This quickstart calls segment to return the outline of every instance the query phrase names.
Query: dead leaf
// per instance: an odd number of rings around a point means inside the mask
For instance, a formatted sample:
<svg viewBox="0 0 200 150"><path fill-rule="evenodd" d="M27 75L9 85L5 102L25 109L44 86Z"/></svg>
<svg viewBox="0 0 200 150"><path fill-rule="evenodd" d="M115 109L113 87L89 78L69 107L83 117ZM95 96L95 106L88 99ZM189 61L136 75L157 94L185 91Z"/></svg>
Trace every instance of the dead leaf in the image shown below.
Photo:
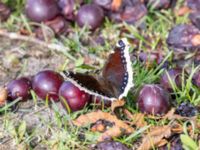
<svg viewBox="0 0 200 150"><path fill-rule="evenodd" d="M112 112L114 112L114 111L116 108L124 106L125 102L122 98L121 100L117 100L112 102L111 107Z"/></svg>
<svg viewBox="0 0 200 150"><path fill-rule="evenodd" d="M157 147L160 147L165 145L169 142L165 139L162 139L157 145Z"/></svg>
<svg viewBox="0 0 200 150"><path fill-rule="evenodd" d="M148 125L147 124L147 123L144 119L144 114L141 113L133 114L126 109L125 108L124 112L128 118L132 121L131 124L132 125L136 125L136 127L140 128Z"/></svg>
<svg viewBox="0 0 200 150"><path fill-rule="evenodd" d="M183 128L181 124L177 123L173 123L175 124L173 125L171 131L174 133L182 133L183 132Z"/></svg>
<svg viewBox="0 0 200 150"><path fill-rule="evenodd" d="M198 35L193 36L191 40L192 40L192 45L197 46L199 46L200 44L200 34L196 34Z"/></svg>
<svg viewBox="0 0 200 150"><path fill-rule="evenodd" d="M86 125L94 123L98 121L99 120L104 120L113 123L113 125L112 127L107 129L99 138L98 141L102 141L109 138L117 137L124 134L130 134L135 131L134 130L133 128L121 120L119 120L116 116L106 112L103 112L99 110L99 111L94 112L90 112L90 113L79 116L77 119L73 120L73 124L79 127L86 126Z"/></svg>
<svg viewBox="0 0 200 150"><path fill-rule="evenodd" d="M168 114L166 114L161 118L164 119L169 119L169 121L171 117L172 119L175 112L175 110L177 109L173 108L171 110L166 113Z"/></svg>
<svg viewBox="0 0 200 150"><path fill-rule="evenodd" d="M193 11L189 8L190 7L184 6L182 7L174 13L178 16L182 16L186 14L188 14Z"/></svg>
<svg viewBox="0 0 200 150"><path fill-rule="evenodd" d="M3 87L0 87L0 106L3 106L6 102L8 94L7 90Z"/></svg>
<svg viewBox="0 0 200 150"><path fill-rule="evenodd" d="M117 11L120 7L122 3L122 0L113 0L111 5L111 9L114 11Z"/></svg>
<svg viewBox="0 0 200 150"><path fill-rule="evenodd" d="M139 150L148 150L154 147L156 147L161 144L162 140L165 138L166 138L170 137L172 132L171 131L171 127L168 125L164 125L166 126L161 126L152 128L149 133L148 133L143 137L142 142L138 149Z"/></svg>
<svg viewBox="0 0 200 150"><path fill-rule="evenodd" d="M106 129L106 125L105 125L102 123L98 123L96 124L91 127L91 131L94 132L104 132Z"/></svg>
<svg viewBox="0 0 200 150"><path fill-rule="evenodd" d="M101 141L109 140L113 137L119 137L120 136L124 133L122 128L122 131L119 127L115 126L106 131L98 138L98 142L103 142Z"/></svg>
<svg viewBox="0 0 200 150"><path fill-rule="evenodd" d="M191 120L191 117L184 117L177 114L175 114L175 108L172 108L171 110L167 112L168 113L163 116L159 116L147 115L148 118L154 119L159 120L157 119L161 119L176 120Z"/></svg>

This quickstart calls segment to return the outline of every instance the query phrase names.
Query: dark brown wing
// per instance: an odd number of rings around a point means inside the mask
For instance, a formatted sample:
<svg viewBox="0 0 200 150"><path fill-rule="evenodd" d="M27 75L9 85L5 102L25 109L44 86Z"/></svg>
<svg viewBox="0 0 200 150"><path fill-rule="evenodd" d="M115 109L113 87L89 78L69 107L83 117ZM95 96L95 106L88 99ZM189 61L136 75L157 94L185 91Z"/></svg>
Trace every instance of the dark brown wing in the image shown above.
<svg viewBox="0 0 200 150"><path fill-rule="evenodd" d="M65 77L72 82L81 89L90 94L103 97L103 98L108 99L112 98L114 96L109 90L109 89L104 88L106 87L104 81L100 77L87 74L78 73L70 72L63 72Z"/></svg>
<svg viewBox="0 0 200 150"><path fill-rule="evenodd" d="M115 97L117 98L121 98L124 96L126 96L130 88L133 86L132 81L132 70L129 53L128 51L129 49L126 39L125 39L118 41L118 46L115 48L114 53L113 53L109 56L108 60L103 69L102 75L104 80L105 80L107 87L108 88L110 88L114 94Z"/></svg>

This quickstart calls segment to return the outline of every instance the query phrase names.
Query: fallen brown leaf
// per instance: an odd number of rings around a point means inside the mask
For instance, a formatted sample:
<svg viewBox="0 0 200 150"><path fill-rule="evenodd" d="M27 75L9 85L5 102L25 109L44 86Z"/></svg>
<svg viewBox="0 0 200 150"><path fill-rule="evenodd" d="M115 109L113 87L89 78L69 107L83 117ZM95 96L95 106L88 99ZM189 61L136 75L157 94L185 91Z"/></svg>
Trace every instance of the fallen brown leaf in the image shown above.
<svg viewBox="0 0 200 150"><path fill-rule="evenodd" d="M96 132L104 132L106 129L106 125L105 125L102 123L98 123L96 124L91 127L91 131Z"/></svg>
<svg viewBox="0 0 200 150"><path fill-rule="evenodd" d="M7 90L3 87L0 87L0 106L4 105L6 102L6 101L8 94Z"/></svg>
<svg viewBox="0 0 200 150"><path fill-rule="evenodd" d="M193 11L189 8L190 7L185 6L181 7L178 11L177 9L175 13L177 16L182 16L191 12Z"/></svg>
<svg viewBox="0 0 200 150"><path fill-rule="evenodd" d="M193 36L191 40L192 40L192 45L197 46L199 46L200 44L200 34L196 34L198 35Z"/></svg>
<svg viewBox="0 0 200 150"><path fill-rule="evenodd" d="M99 111L94 112L90 112L90 113L79 116L77 119L73 120L73 124L79 127L86 126L86 125L94 123L98 121L99 120L104 120L113 123L113 126L105 131L99 138L98 141L104 141L106 139L110 138L117 137L124 134L130 134L135 131L134 130L133 128L121 120L120 120L115 116L109 113L105 112L103 112L99 110Z"/></svg>
<svg viewBox="0 0 200 150"><path fill-rule="evenodd" d="M122 131L119 127L115 126L107 130L98 138L98 142L103 142L101 141L109 140L113 137L117 137L121 136L124 132L122 128Z"/></svg>
<svg viewBox="0 0 200 150"><path fill-rule="evenodd" d="M112 102L111 107L112 112L114 112L114 111L116 108L124 106L125 102L122 98L121 100L117 100Z"/></svg>
<svg viewBox="0 0 200 150"><path fill-rule="evenodd" d="M162 139L159 143L158 141L157 147L160 147L165 145L169 142L165 139Z"/></svg>
<svg viewBox="0 0 200 150"><path fill-rule="evenodd" d="M167 119L172 120L170 119L174 117L175 109L176 108L173 108L167 112L164 116L159 116L151 115L147 115L148 118L159 120L157 119Z"/></svg>
<svg viewBox="0 0 200 150"><path fill-rule="evenodd" d="M172 132L171 131L171 126L167 125L163 126L161 126L152 128L149 133L148 133L143 137L142 142L138 149L139 150L148 150L154 147L160 146L163 139L166 138L170 137Z"/></svg>
<svg viewBox="0 0 200 150"><path fill-rule="evenodd" d="M122 0L113 0L111 5L111 9L114 11L117 11L121 5L122 4Z"/></svg>
<svg viewBox="0 0 200 150"><path fill-rule="evenodd" d="M183 128L181 124L177 123L173 123L175 124L173 125L171 131L174 133L182 133L183 132Z"/></svg>
<svg viewBox="0 0 200 150"><path fill-rule="evenodd" d="M171 110L166 113L168 114L166 114L161 118L164 119L169 119L169 121L172 117L173 119L174 114L176 109L174 108L171 109Z"/></svg>
<svg viewBox="0 0 200 150"><path fill-rule="evenodd" d="M184 117L177 114L175 114L175 108L172 108L171 110L167 112L168 113L163 116L159 116L147 115L148 118L154 119L159 120L157 119L161 119L176 120L191 120L191 117Z"/></svg>
<svg viewBox="0 0 200 150"><path fill-rule="evenodd" d="M141 113L133 114L129 111L126 109L125 108L124 112L126 115L131 121L131 125L137 125L135 126L139 128L142 127L147 126L147 123L144 119L144 117L145 115Z"/></svg>

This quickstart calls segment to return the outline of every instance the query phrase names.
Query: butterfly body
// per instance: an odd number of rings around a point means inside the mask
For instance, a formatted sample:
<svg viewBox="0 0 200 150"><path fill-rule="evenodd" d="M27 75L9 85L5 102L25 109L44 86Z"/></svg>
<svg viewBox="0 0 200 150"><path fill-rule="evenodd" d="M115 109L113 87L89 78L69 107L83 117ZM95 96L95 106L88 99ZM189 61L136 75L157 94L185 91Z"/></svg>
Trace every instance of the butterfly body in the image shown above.
<svg viewBox="0 0 200 150"><path fill-rule="evenodd" d="M103 68L101 74L95 75L86 74L70 72L63 72L63 76L68 80L69 80L73 83L79 88L92 95L99 97L103 99L112 101L115 100L120 99L127 95L128 92L133 85L133 76L132 78L133 73L128 50L129 50L129 46L127 40L123 39L118 42L118 43L113 53L110 54L108 59Z"/></svg>

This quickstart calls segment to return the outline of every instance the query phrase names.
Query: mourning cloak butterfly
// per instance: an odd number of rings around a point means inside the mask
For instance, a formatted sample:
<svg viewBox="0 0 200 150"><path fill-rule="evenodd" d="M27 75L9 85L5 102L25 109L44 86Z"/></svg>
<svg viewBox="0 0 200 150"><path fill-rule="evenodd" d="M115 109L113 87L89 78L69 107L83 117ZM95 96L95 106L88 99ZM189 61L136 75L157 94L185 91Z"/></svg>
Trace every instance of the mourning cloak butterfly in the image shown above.
<svg viewBox="0 0 200 150"><path fill-rule="evenodd" d="M118 42L116 47L113 53L111 53L106 64L104 66L101 73L98 75L86 74L70 72L62 72L62 74L66 80L69 80L79 88L90 94L103 99L112 101L115 100L120 99L127 95L128 92L133 85L133 74L129 53L129 47L127 39L123 39Z"/></svg>

